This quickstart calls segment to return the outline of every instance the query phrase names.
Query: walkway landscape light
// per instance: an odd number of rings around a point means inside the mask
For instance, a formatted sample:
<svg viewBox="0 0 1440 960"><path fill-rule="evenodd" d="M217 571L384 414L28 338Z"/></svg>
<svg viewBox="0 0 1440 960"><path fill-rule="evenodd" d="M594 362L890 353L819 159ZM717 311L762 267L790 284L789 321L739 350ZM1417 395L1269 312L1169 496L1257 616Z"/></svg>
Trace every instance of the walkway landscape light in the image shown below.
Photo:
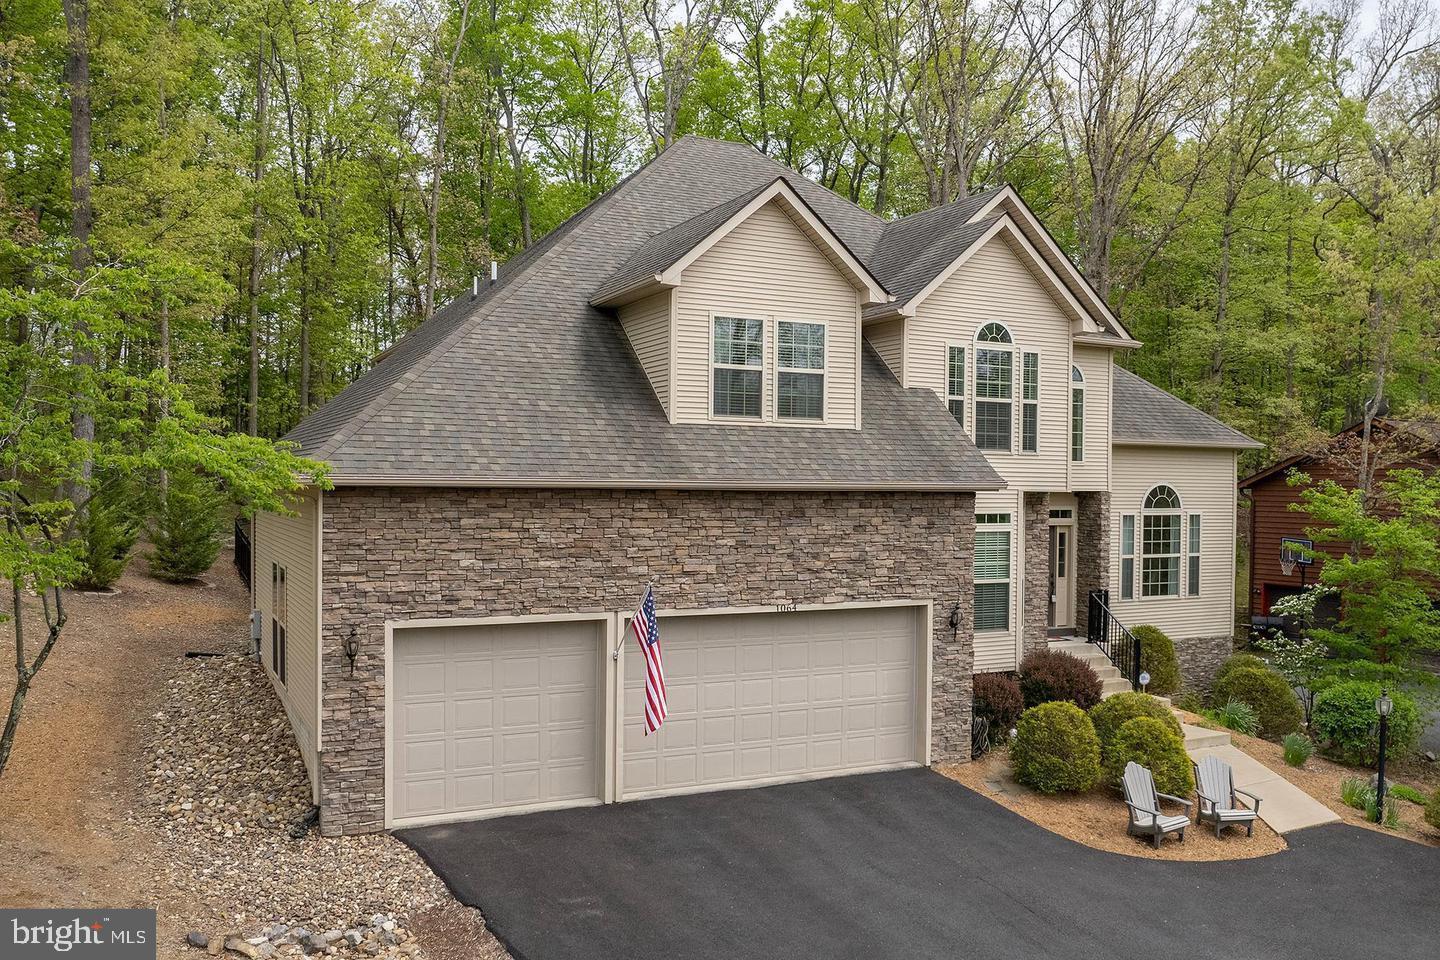
<svg viewBox="0 0 1440 960"><path fill-rule="evenodd" d="M1383 823L1386 786L1385 772L1387 737L1387 721L1393 710L1393 701L1382 687L1381 693L1375 704L1379 718L1378 745L1378 765L1376 789L1376 823Z"/></svg>

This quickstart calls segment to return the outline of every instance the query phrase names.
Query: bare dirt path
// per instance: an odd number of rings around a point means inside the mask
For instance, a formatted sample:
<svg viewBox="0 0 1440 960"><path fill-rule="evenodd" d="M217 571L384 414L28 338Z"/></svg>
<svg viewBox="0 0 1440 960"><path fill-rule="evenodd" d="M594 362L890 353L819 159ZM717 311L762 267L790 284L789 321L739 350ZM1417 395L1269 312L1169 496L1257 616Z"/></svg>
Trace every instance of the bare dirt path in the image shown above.
<svg viewBox="0 0 1440 960"><path fill-rule="evenodd" d="M171 664L191 650L242 653L246 644L248 599L226 550L201 585L169 585L148 577L143 559L136 559L113 595L66 593L68 621L50 659L31 688L11 762L0 783L0 906L153 906L169 892L154 883L140 864L154 851L137 849L150 841L126 820L142 791L144 719L162 702ZM8 627L0 694L7 705L14 685Z"/></svg>

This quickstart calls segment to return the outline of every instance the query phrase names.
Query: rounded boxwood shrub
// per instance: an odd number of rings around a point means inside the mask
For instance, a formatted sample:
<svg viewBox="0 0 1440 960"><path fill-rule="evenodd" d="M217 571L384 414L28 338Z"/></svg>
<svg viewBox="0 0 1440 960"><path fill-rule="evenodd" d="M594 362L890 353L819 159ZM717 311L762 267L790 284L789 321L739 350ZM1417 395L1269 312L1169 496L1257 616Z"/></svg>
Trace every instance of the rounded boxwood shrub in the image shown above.
<svg viewBox="0 0 1440 960"><path fill-rule="evenodd" d="M1242 653L1233 653L1221 666L1217 672L1213 682L1217 682L1230 673L1239 669L1257 669L1266 670L1270 669L1269 664L1256 654Z"/></svg>
<svg viewBox="0 0 1440 960"><path fill-rule="evenodd" d="M1312 715L1312 729L1317 739L1326 745L1327 752L1348 763L1372 766L1378 759L1378 716L1375 705L1382 688L1376 682L1348 680L1336 684L1317 694ZM1389 691L1394 707L1387 724L1387 757L1396 758L1412 750L1418 741L1422 727L1420 713L1413 698L1403 692Z"/></svg>
<svg viewBox="0 0 1440 960"><path fill-rule="evenodd" d="M1153 625L1141 625L1131 629L1131 633L1139 640L1141 647L1141 669L1150 674L1150 682L1146 688L1147 692L1160 696L1169 696L1179 692L1182 680L1178 660L1173 642L1163 631Z"/></svg>
<svg viewBox="0 0 1440 960"><path fill-rule="evenodd" d="M1020 687L1025 706L1029 708L1053 701L1070 701L1082 710L1087 710L1101 700L1102 685L1098 675L1085 661L1065 653L1048 650L1038 650L1025 657L1020 666Z"/></svg>
<svg viewBox="0 0 1440 960"><path fill-rule="evenodd" d="M1017 781L1044 793L1085 791L1095 786L1101 774L1100 745L1091 721L1079 707L1069 701L1052 701L1031 708L1022 715L1017 725L1017 734L1011 749L1012 765Z"/></svg>
<svg viewBox="0 0 1440 960"><path fill-rule="evenodd" d="M973 710L976 717L989 719L991 741L995 742L1003 738L1015 726L1024 710L1024 705L1019 684L1012 676L1002 673L983 673L973 676Z"/></svg>
<svg viewBox="0 0 1440 960"><path fill-rule="evenodd" d="M1149 717L1162 722L1178 736L1183 736L1181 725L1170 709L1153 697L1139 692L1124 692L1112 695L1090 709L1088 713L1101 743L1102 753L1107 755L1116 734L1127 721L1139 717Z"/></svg>
<svg viewBox="0 0 1440 960"><path fill-rule="evenodd" d="M1215 683L1212 692L1212 702L1223 703L1233 700L1248 704L1257 714L1261 734L1268 737L1282 737L1286 734L1300 731L1303 719L1298 700L1284 677L1274 670L1251 667L1240 667L1229 672Z"/></svg>
<svg viewBox="0 0 1440 960"><path fill-rule="evenodd" d="M1184 746L1183 737L1164 722L1154 717L1142 716L1127 720L1116 733L1106 755L1106 774L1111 782L1120 783L1126 764L1132 761L1149 769L1152 773L1157 791L1186 798L1195 788L1192 764Z"/></svg>

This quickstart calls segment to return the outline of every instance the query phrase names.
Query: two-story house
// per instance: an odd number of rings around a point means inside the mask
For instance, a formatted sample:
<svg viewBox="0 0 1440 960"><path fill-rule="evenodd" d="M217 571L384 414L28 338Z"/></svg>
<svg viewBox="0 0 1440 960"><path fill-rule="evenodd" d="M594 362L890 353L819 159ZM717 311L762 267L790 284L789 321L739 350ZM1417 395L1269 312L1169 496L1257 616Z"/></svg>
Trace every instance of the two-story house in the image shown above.
<svg viewBox="0 0 1440 960"><path fill-rule="evenodd" d="M330 463L334 489L307 492L292 515L257 517L254 585L265 634L260 650L304 752L327 834L968 759L973 673L1014 669L1025 652L1084 623L1090 591L1106 590L1120 622L1158 624L1176 638L1188 682L1203 686L1229 647L1233 612L1236 453L1253 442L1116 366L1115 355L1138 346L1011 189L997 189L894 222L884 221L742 145L687 137L505 266L497 281L441 310L290 435L305 454ZM626 639L628 617L654 583L670 716L653 736L642 728L644 660Z"/></svg>

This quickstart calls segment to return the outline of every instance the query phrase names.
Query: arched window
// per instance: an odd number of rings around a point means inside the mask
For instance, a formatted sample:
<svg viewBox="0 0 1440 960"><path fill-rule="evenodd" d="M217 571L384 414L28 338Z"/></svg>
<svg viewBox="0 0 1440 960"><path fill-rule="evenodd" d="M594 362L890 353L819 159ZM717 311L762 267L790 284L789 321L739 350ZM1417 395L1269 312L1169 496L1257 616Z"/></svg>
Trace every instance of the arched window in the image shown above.
<svg viewBox="0 0 1440 960"><path fill-rule="evenodd" d="M1084 375L1078 366L1072 366L1071 411L1071 461L1082 462L1084 458Z"/></svg>
<svg viewBox="0 0 1440 960"><path fill-rule="evenodd" d="M983 325L976 335L975 364L975 444L981 450L1010 452L1013 447L1015 355L1011 334L1003 324L993 322Z"/></svg>
<svg viewBox="0 0 1440 960"><path fill-rule="evenodd" d="M1171 486L1161 484L1154 487L1147 493L1142 506L1142 530L1141 597L1180 596L1181 528L1181 498Z"/></svg>

